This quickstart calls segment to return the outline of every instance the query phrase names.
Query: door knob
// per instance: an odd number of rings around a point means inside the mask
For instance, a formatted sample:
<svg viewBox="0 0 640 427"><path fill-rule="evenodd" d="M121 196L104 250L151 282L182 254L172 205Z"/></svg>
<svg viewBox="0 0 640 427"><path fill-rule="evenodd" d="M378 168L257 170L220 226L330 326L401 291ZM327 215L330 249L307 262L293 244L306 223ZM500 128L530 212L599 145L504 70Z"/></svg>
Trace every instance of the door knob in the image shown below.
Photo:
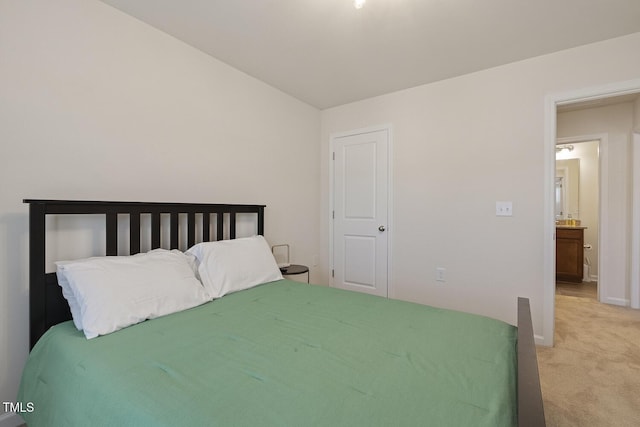
<svg viewBox="0 0 640 427"><path fill-rule="evenodd" d="M378 229L380 232L384 232L386 229L384 228L386 227L382 225L378 227Z"/></svg>

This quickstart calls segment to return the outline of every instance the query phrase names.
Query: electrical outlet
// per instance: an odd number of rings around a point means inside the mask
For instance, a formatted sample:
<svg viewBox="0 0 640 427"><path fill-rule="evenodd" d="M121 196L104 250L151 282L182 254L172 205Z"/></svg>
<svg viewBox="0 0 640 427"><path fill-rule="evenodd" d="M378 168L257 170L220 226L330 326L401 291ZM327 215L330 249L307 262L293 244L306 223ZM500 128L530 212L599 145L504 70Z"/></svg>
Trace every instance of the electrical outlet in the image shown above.
<svg viewBox="0 0 640 427"><path fill-rule="evenodd" d="M513 214L513 205L511 201L497 201L496 204L496 216L512 216Z"/></svg>
<svg viewBox="0 0 640 427"><path fill-rule="evenodd" d="M439 268L436 268L436 281L443 282L445 282L445 275L446 269L441 267L437 267Z"/></svg>

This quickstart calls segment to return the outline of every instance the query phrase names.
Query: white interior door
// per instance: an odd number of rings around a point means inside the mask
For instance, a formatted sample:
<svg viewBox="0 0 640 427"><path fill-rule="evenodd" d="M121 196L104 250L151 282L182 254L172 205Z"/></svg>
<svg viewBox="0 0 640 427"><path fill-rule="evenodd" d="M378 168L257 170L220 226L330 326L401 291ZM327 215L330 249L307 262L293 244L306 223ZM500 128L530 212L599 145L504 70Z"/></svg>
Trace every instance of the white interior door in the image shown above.
<svg viewBox="0 0 640 427"><path fill-rule="evenodd" d="M333 260L332 285L339 288L358 291L386 297L388 290L388 212L389 186L388 182L389 170L389 129L380 130L337 137L332 138L333 158Z"/></svg>

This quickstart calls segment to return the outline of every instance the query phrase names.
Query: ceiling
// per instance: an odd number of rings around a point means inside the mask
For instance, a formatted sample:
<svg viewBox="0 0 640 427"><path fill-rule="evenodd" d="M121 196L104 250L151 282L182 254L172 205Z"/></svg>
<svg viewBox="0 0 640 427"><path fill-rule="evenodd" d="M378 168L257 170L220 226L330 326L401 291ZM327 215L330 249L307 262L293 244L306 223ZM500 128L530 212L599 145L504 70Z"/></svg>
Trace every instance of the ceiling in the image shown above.
<svg viewBox="0 0 640 427"><path fill-rule="evenodd" d="M323 109L520 60L640 31L640 0L368 0L362 9L354 9L353 0L101 0L106 3L159 29L218 59L311 105Z"/></svg>

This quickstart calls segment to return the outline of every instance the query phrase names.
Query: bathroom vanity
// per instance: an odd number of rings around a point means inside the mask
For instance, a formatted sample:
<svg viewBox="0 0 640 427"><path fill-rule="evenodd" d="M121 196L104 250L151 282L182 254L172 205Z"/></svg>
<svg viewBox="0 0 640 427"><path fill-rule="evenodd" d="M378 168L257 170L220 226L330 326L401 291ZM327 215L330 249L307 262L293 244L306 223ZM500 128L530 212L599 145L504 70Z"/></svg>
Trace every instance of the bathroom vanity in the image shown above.
<svg viewBox="0 0 640 427"><path fill-rule="evenodd" d="M581 283L583 278L584 248L584 230L588 227L565 225L556 225L556 280L560 281Z"/></svg>

